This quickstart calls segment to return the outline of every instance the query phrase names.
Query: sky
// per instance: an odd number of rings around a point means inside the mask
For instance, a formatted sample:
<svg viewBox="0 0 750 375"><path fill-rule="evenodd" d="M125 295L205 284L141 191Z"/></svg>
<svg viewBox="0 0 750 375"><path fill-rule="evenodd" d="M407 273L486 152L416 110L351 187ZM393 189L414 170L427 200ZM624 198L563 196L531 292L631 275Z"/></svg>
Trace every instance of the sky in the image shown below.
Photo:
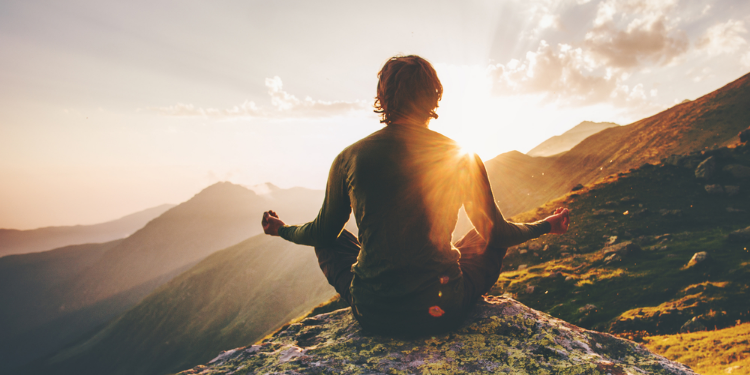
<svg viewBox="0 0 750 375"><path fill-rule="evenodd" d="M378 70L391 55L418 54L433 63L444 86L444 95L430 128L453 138L486 160L511 149L526 152L552 135L560 134L583 121L610 121L625 125L659 112L686 99L696 99L750 72L750 2L743 0L654 0L348 1L173 1L6 1L0 2L0 228L27 229L46 226L101 223L162 203L181 203L218 180L250 185L269 182L284 188L296 186L323 189L332 159L348 145L382 127L372 109Z"/></svg>

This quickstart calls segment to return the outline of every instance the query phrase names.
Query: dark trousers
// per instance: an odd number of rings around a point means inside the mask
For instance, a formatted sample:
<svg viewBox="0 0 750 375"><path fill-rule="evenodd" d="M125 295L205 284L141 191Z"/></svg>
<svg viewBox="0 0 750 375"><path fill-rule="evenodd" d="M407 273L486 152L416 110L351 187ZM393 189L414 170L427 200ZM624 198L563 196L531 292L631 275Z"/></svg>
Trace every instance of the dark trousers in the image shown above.
<svg viewBox="0 0 750 375"><path fill-rule="evenodd" d="M464 279L464 292L463 307L466 312L480 297L488 292L497 280L501 272L502 262L506 252L507 248L488 248L486 243L478 233L473 229L454 245L461 251L461 257L459 263ZM357 237L345 229L332 246L315 248L320 267L328 281L336 290L345 301L352 305L352 299L349 288L354 277L350 267L356 262L360 249L360 244Z"/></svg>

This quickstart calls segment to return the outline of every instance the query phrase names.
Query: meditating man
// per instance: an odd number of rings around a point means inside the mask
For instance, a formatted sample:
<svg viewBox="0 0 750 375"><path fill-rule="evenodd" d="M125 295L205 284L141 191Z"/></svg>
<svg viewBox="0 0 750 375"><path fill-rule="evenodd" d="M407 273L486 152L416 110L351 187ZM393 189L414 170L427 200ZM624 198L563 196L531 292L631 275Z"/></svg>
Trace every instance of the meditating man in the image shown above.
<svg viewBox="0 0 750 375"><path fill-rule="evenodd" d="M398 335L431 334L455 328L473 304L494 285L499 276L507 248L548 233L565 233L569 223L569 210L557 208L553 215L541 221L525 224L508 223L496 205L484 165L477 156L464 152L455 141L428 129L429 120L439 118L435 111L442 96L443 88L431 64L418 56L398 56L388 60L379 73L375 109L385 127L347 147L334 160L329 173L323 205L316 219L303 225L286 225L273 210L265 212L262 221L264 232L299 244L314 246L323 273L342 298L350 304L354 315L364 329L380 333ZM453 245L451 238L462 204L475 228ZM344 228L352 210L359 230L358 238Z"/></svg>

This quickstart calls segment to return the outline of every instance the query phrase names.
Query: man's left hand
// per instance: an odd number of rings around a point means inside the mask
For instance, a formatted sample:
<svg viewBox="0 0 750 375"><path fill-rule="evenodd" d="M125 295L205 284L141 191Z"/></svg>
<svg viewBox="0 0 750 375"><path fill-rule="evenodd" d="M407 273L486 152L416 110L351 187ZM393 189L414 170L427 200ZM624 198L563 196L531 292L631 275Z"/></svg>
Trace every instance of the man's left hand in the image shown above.
<svg viewBox="0 0 750 375"><path fill-rule="evenodd" d="M569 225L570 221L569 210L566 208L557 208L554 212L554 214L544 219L551 224L551 234L563 234L567 232Z"/></svg>

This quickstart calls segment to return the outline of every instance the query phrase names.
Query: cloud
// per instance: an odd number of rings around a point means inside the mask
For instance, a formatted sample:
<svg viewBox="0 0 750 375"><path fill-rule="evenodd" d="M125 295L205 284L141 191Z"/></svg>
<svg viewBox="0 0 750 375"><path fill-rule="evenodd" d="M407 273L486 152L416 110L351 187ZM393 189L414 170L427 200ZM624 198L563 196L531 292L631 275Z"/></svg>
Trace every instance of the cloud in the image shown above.
<svg viewBox="0 0 750 375"><path fill-rule="evenodd" d="M707 51L712 57L720 54L729 54L734 53L747 45L746 41L740 34L748 33L742 21L729 20L724 23L720 23L709 28L706 31L698 40L696 46Z"/></svg>
<svg viewBox="0 0 750 375"><path fill-rule="evenodd" d="M676 5L676 1L672 0L651 1L647 0L628 0L622 1L608 0L599 4L593 28L586 33L584 44L593 57L610 67L623 68L633 68L648 64L667 65L677 57L687 52L689 45L688 38L684 32L676 28L676 21L670 18L669 14Z"/></svg>
<svg viewBox="0 0 750 375"><path fill-rule="evenodd" d="M268 93L271 99L271 109L260 108L254 101L246 101L240 105L223 109L195 107L191 104L180 103L167 107L149 108L164 116L185 117L201 117L222 119L237 118L254 118L277 119L304 118L321 118L341 116L352 112L364 110L368 108L367 102L359 100L355 101L332 101L314 100L309 97L300 99L283 90L283 84L280 77L276 76L272 78L266 78L265 85L268 89Z"/></svg>

